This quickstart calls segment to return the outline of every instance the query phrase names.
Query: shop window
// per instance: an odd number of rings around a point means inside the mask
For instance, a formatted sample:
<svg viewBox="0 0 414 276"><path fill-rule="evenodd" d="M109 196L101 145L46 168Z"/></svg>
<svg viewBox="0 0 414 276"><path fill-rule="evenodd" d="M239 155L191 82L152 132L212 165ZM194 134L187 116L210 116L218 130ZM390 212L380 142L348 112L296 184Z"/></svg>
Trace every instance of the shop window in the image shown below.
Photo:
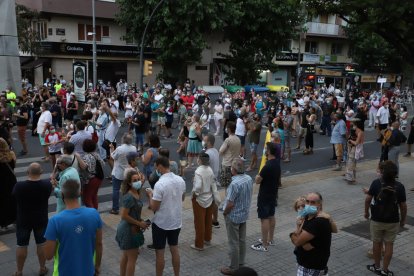
<svg viewBox="0 0 414 276"><path fill-rule="evenodd" d="M305 48L305 53L317 54L318 52L318 43L315 41L306 41Z"/></svg>
<svg viewBox="0 0 414 276"><path fill-rule="evenodd" d="M334 55L341 55L342 53L342 44L334 43L331 46L331 54Z"/></svg>
<svg viewBox="0 0 414 276"><path fill-rule="evenodd" d="M47 39L48 33L47 22L45 21L35 21L32 26L34 31L37 35L37 39L41 41Z"/></svg>

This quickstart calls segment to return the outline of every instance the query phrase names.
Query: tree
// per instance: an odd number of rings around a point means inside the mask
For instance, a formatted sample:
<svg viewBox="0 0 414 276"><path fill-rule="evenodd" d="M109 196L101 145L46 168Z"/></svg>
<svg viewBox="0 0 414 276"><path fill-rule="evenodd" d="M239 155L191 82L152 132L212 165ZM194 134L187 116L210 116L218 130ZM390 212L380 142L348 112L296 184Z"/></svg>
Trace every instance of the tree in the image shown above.
<svg viewBox="0 0 414 276"><path fill-rule="evenodd" d="M145 45L157 49L157 58L163 67L161 77L169 81L174 80L183 81L186 77L186 68L188 63L192 63L200 60L202 51L206 48L205 34L213 32L222 28L224 24L224 20L223 13L226 13L227 7L227 1L195 0L183 0L179 1L165 1L154 15L149 27L145 41ZM120 11L117 17L118 22L128 27L128 37L133 38L140 43L141 35L151 12L159 0L117 0Z"/></svg>
<svg viewBox="0 0 414 276"><path fill-rule="evenodd" d="M296 28L302 20L300 15L301 13L300 1L288 0L246 0L244 1L234 1L238 8L237 18L228 18L227 23L224 29L224 38L230 41L230 48L228 54L220 54L226 59L225 63L232 69L227 72L229 78L233 79L237 83L242 85L256 83L261 70L269 70L273 72L277 70L277 66L274 62L274 58L280 48L287 40L292 39L296 32Z"/></svg>
<svg viewBox="0 0 414 276"><path fill-rule="evenodd" d="M260 69L276 70L273 61L278 48L282 44L294 34L294 28L299 22L298 0L224 0L220 1L208 0L181 0L164 2L151 21L145 45L157 49L157 58L161 63L163 67L162 77L167 80L185 80L186 67L188 63L193 63L200 60L202 51L207 47L206 36L212 33L221 33L224 40L228 40L230 44L229 54L223 53L222 55L233 69L229 75L238 83L256 82ZM117 17L119 23L129 27L128 37L140 42L142 33L150 13L159 0L118 0L120 11Z"/></svg>
<svg viewBox="0 0 414 276"><path fill-rule="evenodd" d="M30 9L23 5L16 4L16 17L18 40L18 44L21 51L36 55L39 49L39 44L38 33L33 30L33 24L39 17L39 13Z"/></svg>
<svg viewBox="0 0 414 276"><path fill-rule="evenodd" d="M359 28L365 32L366 36L373 34L377 35L394 48L403 58L407 63L414 64L414 1L400 0L306 0L307 9L312 13L333 14L337 14L351 26Z"/></svg>
<svg viewBox="0 0 414 276"><path fill-rule="evenodd" d="M350 44L351 53L350 55L355 63L357 63L360 70L365 71L380 72L387 70L391 72L401 72L403 69L403 61L401 55L396 51L394 47L387 42L382 37L375 33L368 33L360 27L355 25L344 27Z"/></svg>

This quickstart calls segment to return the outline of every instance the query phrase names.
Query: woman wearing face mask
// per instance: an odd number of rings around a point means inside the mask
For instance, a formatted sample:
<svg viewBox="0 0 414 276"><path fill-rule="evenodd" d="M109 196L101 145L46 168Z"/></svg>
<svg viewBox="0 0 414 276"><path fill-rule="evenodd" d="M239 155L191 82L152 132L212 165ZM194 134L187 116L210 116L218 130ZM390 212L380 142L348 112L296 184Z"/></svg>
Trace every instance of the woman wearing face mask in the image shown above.
<svg viewBox="0 0 414 276"><path fill-rule="evenodd" d="M74 116L77 115L78 107L78 102L76 101L76 97L75 95L71 95L70 98L70 100L68 104L67 109L66 120L71 121L75 120L74 119Z"/></svg>
<svg viewBox="0 0 414 276"><path fill-rule="evenodd" d="M191 123L188 125L189 131L189 139L187 149L188 160L188 164L187 168L190 168L195 165L192 163L194 158L197 158L200 153L202 150L202 146L200 118L198 115L194 115L193 114Z"/></svg>
<svg viewBox="0 0 414 276"><path fill-rule="evenodd" d="M350 133L348 140L348 156L346 166L346 171L344 180L348 182L348 184L355 184L356 180L356 166L357 160L361 159L363 155L364 132L362 129L362 122L357 119L354 119Z"/></svg>
<svg viewBox="0 0 414 276"><path fill-rule="evenodd" d="M126 176L122 184L121 189L122 197L121 220L117 228L116 238L115 238L120 248L123 252L120 262L120 275L125 276L134 276L135 268L139 252L139 247L144 244L144 238L143 231L149 228L150 224L142 220L141 215L143 204L140 198L140 191L142 187L142 184L145 180L144 176L133 169L128 169Z"/></svg>
<svg viewBox="0 0 414 276"><path fill-rule="evenodd" d="M133 103L131 99L131 96L127 96L125 107L125 121L126 121L133 116Z"/></svg>

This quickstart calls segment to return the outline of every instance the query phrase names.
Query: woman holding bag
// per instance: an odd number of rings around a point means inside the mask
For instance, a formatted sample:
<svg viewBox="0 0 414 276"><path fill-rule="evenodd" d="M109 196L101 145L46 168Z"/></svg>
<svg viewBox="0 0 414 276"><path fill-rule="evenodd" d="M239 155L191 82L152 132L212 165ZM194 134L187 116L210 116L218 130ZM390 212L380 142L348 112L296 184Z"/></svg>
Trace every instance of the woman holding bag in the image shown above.
<svg viewBox="0 0 414 276"><path fill-rule="evenodd" d="M141 219L141 213L143 205L142 201L140 199L140 191L145 180L145 177L134 169L128 169L124 180L121 187L122 199L121 220L117 228L116 240L120 248L123 252L120 263L120 276L134 276L135 268L139 252L139 247L144 244L144 240L143 231L149 228L150 224Z"/></svg>
<svg viewBox="0 0 414 276"><path fill-rule="evenodd" d="M363 158L363 147L364 139L363 122L358 119L359 118L351 119L351 124L350 135L348 139L348 156L346 166L346 171L344 180L346 180L350 184L355 184L356 180L356 166L357 160Z"/></svg>
<svg viewBox="0 0 414 276"><path fill-rule="evenodd" d="M192 201L194 218L195 236L195 243L191 245L191 248L200 251L204 250L204 245L210 245L212 237L212 222L213 200L219 201L219 198L214 174L209 164L210 160L208 154L203 152L199 155L198 161L199 167L196 169L193 183L192 196ZM215 203L219 205L220 201Z"/></svg>

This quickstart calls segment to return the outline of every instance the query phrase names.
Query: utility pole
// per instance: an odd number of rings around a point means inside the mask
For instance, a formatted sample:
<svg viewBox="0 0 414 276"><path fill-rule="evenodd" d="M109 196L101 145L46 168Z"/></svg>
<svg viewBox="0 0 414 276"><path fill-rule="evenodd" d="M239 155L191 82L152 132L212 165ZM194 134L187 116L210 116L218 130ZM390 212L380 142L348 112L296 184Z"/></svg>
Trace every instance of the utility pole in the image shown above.
<svg viewBox="0 0 414 276"><path fill-rule="evenodd" d="M93 24L92 22L93 28L92 32L93 40L93 82L93 90L97 89L96 88L97 80L97 59L96 50L97 52L96 46L97 48L96 41L96 24L95 5L95 0L92 0L92 10Z"/></svg>
<svg viewBox="0 0 414 276"><path fill-rule="evenodd" d="M301 53L301 41L302 31L301 29L299 33L298 48L297 66L296 71L296 93L298 93L299 89L299 81L301 73L300 71Z"/></svg>

